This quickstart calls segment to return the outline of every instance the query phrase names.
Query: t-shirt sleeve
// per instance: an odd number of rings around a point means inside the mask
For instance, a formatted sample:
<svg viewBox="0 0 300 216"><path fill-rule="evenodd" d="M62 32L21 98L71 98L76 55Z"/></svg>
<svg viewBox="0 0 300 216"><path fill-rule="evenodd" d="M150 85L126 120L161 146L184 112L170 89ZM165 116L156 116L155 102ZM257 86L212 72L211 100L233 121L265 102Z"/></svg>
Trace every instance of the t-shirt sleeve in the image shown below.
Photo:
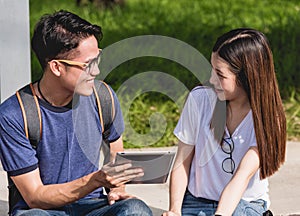
<svg viewBox="0 0 300 216"><path fill-rule="evenodd" d="M113 123L110 128L110 134L108 138L109 141L112 142L113 142L120 138L121 135L123 134L125 126L124 127L124 122L121 108L120 103L115 92L112 90L113 95L114 99L115 110L115 114L114 118Z"/></svg>
<svg viewBox="0 0 300 216"><path fill-rule="evenodd" d="M209 127L213 110L216 100L216 96L212 89L200 86L193 89L190 93L187 99L183 109L179 120L174 130L175 136L182 142L186 144L195 145L199 137L209 131ZM202 131L202 133L199 132Z"/></svg>
<svg viewBox="0 0 300 216"><path fill-rule="evenodd" d="M36 157L36 152L32 147L29 141L25 136L23 119L21 111L19 108L19 105L16 98L12 97L8 101L1 104L0 111L0 156L2 164L4 170L8 172L8 175L13 176L23 174L31 171L37 168L38 161Z"/></svg>
<svg viewBox="0 0 300 216"><path fill-rule="evenodd" d="M197 108L197 104L194 95L190 93L186 101L179 120L174 130L174 135L182 142L186 144L193 145L195 145L196 139L196 131L198 119L198 112L196 112Z"/></svg>

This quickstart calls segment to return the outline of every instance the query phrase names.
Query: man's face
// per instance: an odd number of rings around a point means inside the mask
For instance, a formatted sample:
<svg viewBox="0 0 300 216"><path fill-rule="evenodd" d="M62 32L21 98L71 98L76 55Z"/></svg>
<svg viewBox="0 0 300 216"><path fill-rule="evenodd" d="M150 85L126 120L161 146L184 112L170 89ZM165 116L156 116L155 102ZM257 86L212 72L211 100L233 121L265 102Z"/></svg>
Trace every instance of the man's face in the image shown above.
<svg viewBox="0 0 300 216"><path fill-rule="evenodd" d="M97 56L99 58L100 51L98 47L98 43L95 37L91 35L91 37L85 39L81 41L79 45L76 49L76 56L69 60L73 62L84 63L81 65L90 65L86 67L64 64L66 65L65 69L65 73L62 73L62 77L63 85L69 90L81 95L87 96L91 95L93 91L94 81L96 77L100 72L98 66Z"/></svg>

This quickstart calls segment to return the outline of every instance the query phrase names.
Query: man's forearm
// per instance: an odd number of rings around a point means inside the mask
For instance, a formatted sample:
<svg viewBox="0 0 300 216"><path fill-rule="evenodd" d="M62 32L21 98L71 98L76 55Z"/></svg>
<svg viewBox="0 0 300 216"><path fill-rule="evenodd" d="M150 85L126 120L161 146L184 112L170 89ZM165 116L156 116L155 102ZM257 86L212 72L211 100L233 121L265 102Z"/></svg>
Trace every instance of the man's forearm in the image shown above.
<svg viewBox="0 0 300 216"><path fill-rule="evenodd" d="M31 198L27 198L26 201L30 208L36 208L47 209L59 207L76 201L84 197L96 189L102 186L95 176L100 174L97 171L88 175L70 182L61 184L46 185L42 185L38 187L34 194Z"/></svg>

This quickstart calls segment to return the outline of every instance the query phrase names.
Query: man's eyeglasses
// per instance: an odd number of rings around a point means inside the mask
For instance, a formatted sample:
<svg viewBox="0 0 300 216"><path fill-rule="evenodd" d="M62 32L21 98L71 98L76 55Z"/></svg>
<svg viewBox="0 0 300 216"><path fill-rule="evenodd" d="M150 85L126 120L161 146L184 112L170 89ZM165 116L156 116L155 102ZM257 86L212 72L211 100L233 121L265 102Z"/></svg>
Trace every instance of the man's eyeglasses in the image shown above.
<svg viewBox="0 0 300 216"><path fill-rule="evenodd" d="M234 143L231 137L229 138L223 138L223 142L221 146L222 151L227 154L229 154L229 157L225 158L222 163L222 168L224 172L233 174L235 169L235 163L232 156L232 153L234 149Z"/></svg>
<svg viewBox="0 0 300 216"><path fill-rule="evenodd" d="M99 53L97 57L93 59L88 63L86 63L75 61L60 59L54 59L59 62L64 63L71 66L77 66L82 68L87 74L91 74L96 68L100 64L102 52L102 49L99 49Z"/></svg>

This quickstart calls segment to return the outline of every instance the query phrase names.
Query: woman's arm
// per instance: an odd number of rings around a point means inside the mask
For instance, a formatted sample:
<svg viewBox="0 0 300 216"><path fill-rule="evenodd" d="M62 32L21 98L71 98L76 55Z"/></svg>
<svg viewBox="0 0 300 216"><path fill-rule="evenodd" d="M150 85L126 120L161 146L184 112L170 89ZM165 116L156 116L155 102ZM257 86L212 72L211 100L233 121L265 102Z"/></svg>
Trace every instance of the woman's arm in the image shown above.
<svg viewBox="0 0 300 216"><path fill-rule="evenodd" d="M231 180L222 192L221 196L217 210L215 214L225 216L231 216L238 204L241 198L247 187L250 180L259 168L259 155L258 151L256 147L251 147L246 153L243 158L236 172Z"/></svg>
<svg viewBox="0 0 300 216"><path fill-rule="evenodd" d="M163 215L165 216L170 215L181 215L181 208L184 195L188 182L190 167L194 154L194 146L192 145L188 145L181 142L179 142L177 153L173 168L171 175L170 184L170 190L169 211L164 213Z"/></svg>

